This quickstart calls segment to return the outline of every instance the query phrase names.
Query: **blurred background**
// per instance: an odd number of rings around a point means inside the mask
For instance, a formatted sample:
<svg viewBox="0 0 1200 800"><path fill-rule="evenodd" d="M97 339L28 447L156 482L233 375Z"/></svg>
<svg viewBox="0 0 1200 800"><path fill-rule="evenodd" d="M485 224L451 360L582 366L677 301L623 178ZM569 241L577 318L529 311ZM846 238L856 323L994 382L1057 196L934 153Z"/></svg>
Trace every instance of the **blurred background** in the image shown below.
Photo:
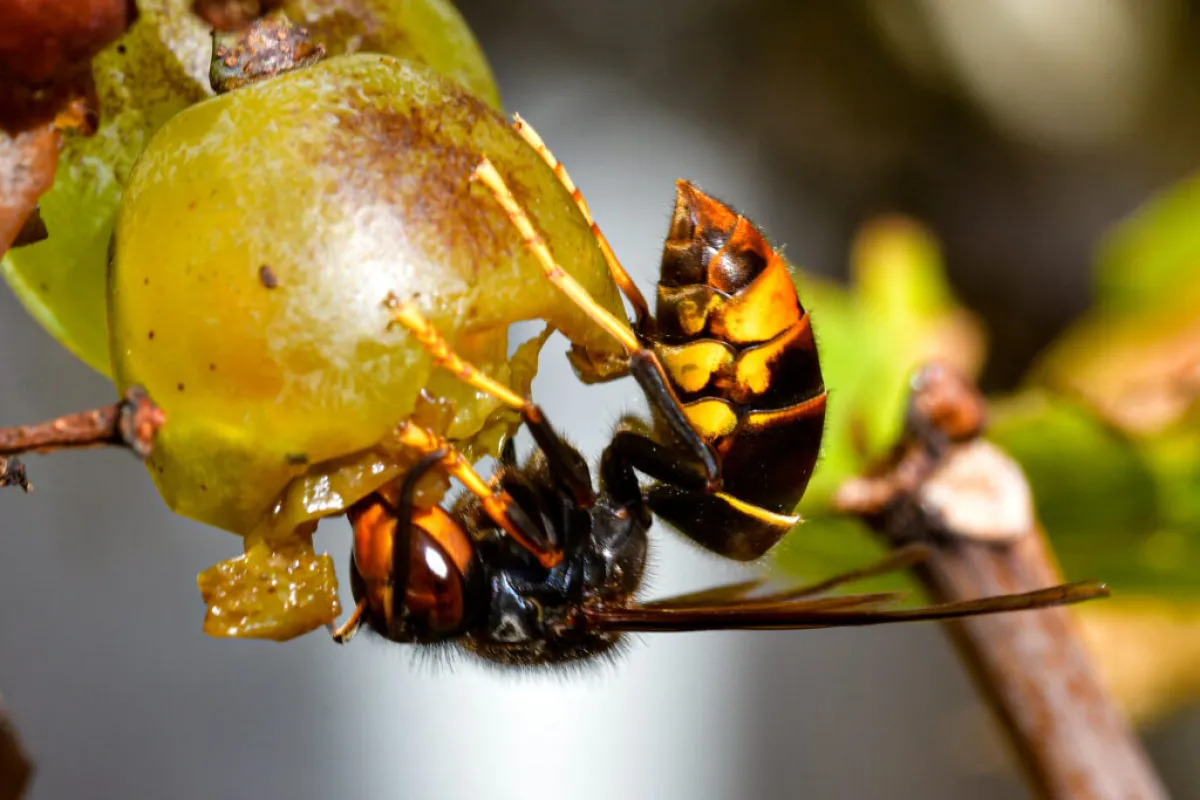
<svg viewBox="0 0 1200 800"><path fill-rule="evenodd" d="M195 573L241 549L235 538L169 514L139 464L123 453L96 452L30 460L36 493L1 497L0 688L39 770L31 797L682 798L1020 798L1026 793L944 638L934 625L845 632L674 635L640 639L618 663L577 674L507 674L464 663L434 664L403 648L363 639L339 650L318 633L286 646L205 639ZM918 218L940 237L953 290L988 325L990 352L982 383L991 392L1013 389L1039 351L1090 305L1095 244L1113 224L1200 165L1200 19L1186 0L867 0L797 3L786 0L512 0L459 2L493 63L507 108L530 119L574 176L625 265L644 288L653 285L677 178L687 177L750 215L805 271L844 279L856 230L879 213L900 211ZM112 387L61 349L4 290L0 295L0 425L36 420L111 401ZM557 338L546 347L534 391L555 421L592 456L599 455L612 420L639 402L632 383L584 388L573 378ZM1158 717L1144 735L1174 797L1200 797L1200 716L1185 707ZM661 594L701 587L742 574L657 530L653 589ZM349 530L340 522L323 524L317 544L346 558Z"/></svg>

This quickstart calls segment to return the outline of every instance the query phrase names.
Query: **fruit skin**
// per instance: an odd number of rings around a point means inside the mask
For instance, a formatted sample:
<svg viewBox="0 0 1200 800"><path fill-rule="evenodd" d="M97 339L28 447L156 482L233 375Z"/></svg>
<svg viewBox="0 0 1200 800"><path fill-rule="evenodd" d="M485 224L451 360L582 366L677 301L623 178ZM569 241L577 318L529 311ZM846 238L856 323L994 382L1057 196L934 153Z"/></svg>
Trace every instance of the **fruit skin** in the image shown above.
<svg viewBox="0 0 1200 800"><path fill-rule="evenodd" d="M130 178L117 223L109 290L113 363L118 388L143 385L168 416L148 466L167 504L181 514L246 536L287 535L305 519L339 512L357 496L303 500L305 481L288 483L307 474L326 486L330 463L367 474L352 490L360 497L408 462L387 443L397 421L458 401L441 426L450 438L469 439L484 427L499 405L431 366L427 353L401 328L389 330L388 293L412 298L459 352L501 380L528 381L531 368L514 377L506 359L509 323L542 318L602 358L618 346L557 292L488 189L470 178L482 155L489 156L529 213L559 262L613 313L622 314L620 300L588 225L552 172L491 107L427 68L383 55L340 56L197 104L171 119L150 143ZM439 401L420 403L423 388Z"/></svg>
<svg viewBox="0 0 1200 800"><path fill-rule="evenodd" d="M93 63L101 123L95 137L67 136L53 189L41 198L41 214L51 234L48 240L11 251L0 263L0 271L31 314L67 348L100 373L110 375L105 314L105 269L110 235L123 187L137 157L158 128L180 110L213 95L207 81L211 46L209 26L192 12L192 0L138 0L139 19L121 39L98 54ZM501 104L489 67L475 39L449 0L286 0L280 5L293 21L306 25L331 55L357 51L385 53L423 63L459 81L497 109Z"/></svg>

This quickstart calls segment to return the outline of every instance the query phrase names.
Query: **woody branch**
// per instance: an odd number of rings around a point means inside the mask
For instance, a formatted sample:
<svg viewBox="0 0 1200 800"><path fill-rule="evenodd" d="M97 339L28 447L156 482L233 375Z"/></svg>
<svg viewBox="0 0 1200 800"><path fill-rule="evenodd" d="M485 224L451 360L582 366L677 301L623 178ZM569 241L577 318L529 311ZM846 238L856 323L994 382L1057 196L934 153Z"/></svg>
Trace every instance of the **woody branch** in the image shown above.
<svg viewBox="0 0 1200 800"><path fill-rule="evenodd" d="M45 453L66 449L79 449L106 446L126 447L141 459L149 458L154 437L165 421L165 416L144 390L134 386L126 392L124 399L114 404L97 409L71 414L42 423L0 429L0 461L10 482L19 483L15 476L24 474L19 461L11 457L27 453Z"/></svg>
<svg viewBox="0 0 1200 800"><path fill-rule="evenodd" d="M914 380L905 435L890 457L867 475L844 483L835 501L841 511L860 516L893 547L919 540L932 546L930 558L915 569L918 579L936 601L953 601L1032 590L1062 582L1053 555L1034 513L1030 489L1022 471L1005 453L981 438L986 416L985 400L975 387L943 366L933 364L920 371ZM1044 798L1166 798L1166 793L1130 725L1097 677L1069 609L1060 608L966 619L945 624L974 681L1001 724L1032 789Z"/></svg>

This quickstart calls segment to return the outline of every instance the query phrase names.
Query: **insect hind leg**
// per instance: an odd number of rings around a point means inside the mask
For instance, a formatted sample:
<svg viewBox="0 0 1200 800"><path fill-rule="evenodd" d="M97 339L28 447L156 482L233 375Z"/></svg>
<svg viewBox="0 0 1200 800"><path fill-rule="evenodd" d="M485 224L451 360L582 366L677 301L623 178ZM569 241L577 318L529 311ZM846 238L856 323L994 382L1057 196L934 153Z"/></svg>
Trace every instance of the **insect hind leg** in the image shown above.
<svg viewBox="0 0 1200 800"><path fill-rule="evenodd" d="M665 483L658 483L647 488L646 495L651 510L691 540L711 551L733 560L750 561L761 557L800 522L800 516L778 513L747 503L723 492L710 494Z"/></svg>

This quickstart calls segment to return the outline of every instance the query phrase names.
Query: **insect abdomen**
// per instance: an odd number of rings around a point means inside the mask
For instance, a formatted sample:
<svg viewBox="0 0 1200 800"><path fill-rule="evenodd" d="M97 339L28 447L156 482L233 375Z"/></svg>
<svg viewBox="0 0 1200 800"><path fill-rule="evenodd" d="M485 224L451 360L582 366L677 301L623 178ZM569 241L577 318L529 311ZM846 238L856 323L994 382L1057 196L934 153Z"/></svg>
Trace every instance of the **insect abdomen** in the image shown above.
<svg viewBox="0 0 1200 800"><path fill-rule="evenodd" d="M657 300L658 338L656 350L693 426L713 445L721 458L725 497L709 496L656 485L650 493L655 511L699 541L733 558L753 559L767 550L791 527L789 516L803 495L816 462L824 426L825 390L808 313L799 301L785 260L746 218L685 182L679 182L675 213L665 247ZM730 539L729 527L711 544L697 528L737 526L742 534Z"/></svg>

